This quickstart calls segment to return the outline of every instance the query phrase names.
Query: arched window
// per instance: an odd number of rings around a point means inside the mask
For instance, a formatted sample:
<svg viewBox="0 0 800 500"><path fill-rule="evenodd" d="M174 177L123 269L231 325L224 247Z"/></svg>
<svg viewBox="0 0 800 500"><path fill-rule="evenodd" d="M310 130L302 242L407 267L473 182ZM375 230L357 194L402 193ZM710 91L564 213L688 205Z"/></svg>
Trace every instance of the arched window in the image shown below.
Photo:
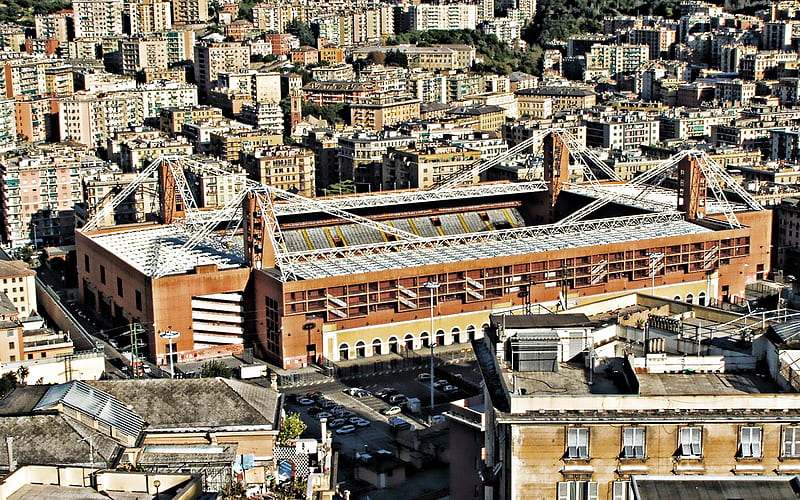
<svg viewBox="0 0 800 500"><path fill-rule="evenodd" d="M430 336L429 332L425 331L424 331L420 333L420 340L421 346L425 348L429 347L430 343Z"/></svg>
<svg viewBox="0 0 800 500"><path fill-rule="evenodd" d="M486 334L490 326L488 323L484 323L481 325L481 329L482 331L484 336L486 336Z"/></svg>
<svg viewBox="0 0 800 500"><path fill-rule="evenodd" d="M702 306L705 306L706 304L706 293L702 291L698 293L698 304Z"/></svg>
<svg viewBox="0 0 800 500"><path fill-rule="evenodd" d="M474 325L468 325L466 329L467 335L469 341L475 340L476 329Z"/></svg>
<svg viewBox="0 0 800 500"><path fill-rule="evenodd" d="M359 340L355 345L356 355L357 358L362 358L366 357L366 345L364 341L363 340Z"/></svg>
<svg viewBox="0 0 800 500"><path fill-rule="evenodd" d="M346 343L342 343L339 347L339 360L347 360L349 359L350 349L348 344Z"/></svg>
<svg viewBox="0 0 800 500"><path fill-rule="evenodd" d="M377 338L372 341L372 355L374 356L381 355L382 353L382 343L381 339Z"/></svg>
<svg viewBox="0 0 800 500"><path fill-rule="evenodd" d="M446 345L445 342L445 331L440 329L441 330L437 330L436 335L436 339L435 341L437 345L441 346Z"/></svg>
<svg viewBox="0 0 800 500"><path fill-rule="evenodd" d="M681 301L682 299L683 298L679 295L677 295L672 299L675 301Z"/></svg>
<svg viewBox="0 0 800 500"><path fill-rule="evenodd" d="M453 327L451 331L452 337L452 343L455 344L461 343L462 340L461 337L460 329L457 327Z"/></svg>
<svg viewBox="0 0 800 500"><path fill-rule="evenodd" d="M388 349L390 353L397 353L398 351L398 344L399 342L397 337L395 336L391 336L388 340Z"/></svg>
<svg viewBox="0 0 800 500"><path fill-rule="evenodd" d="M687 304L692 304L694 299L694 297L692 293L688 293L686 296L686 300L685 300Z"/></svg>
<svg viewBox="0 0 800 500"><path fill-rule="evenodd" d="M411 333L407 333L404 338L405 349L412 350L414 349L414 335Z"/></svg>

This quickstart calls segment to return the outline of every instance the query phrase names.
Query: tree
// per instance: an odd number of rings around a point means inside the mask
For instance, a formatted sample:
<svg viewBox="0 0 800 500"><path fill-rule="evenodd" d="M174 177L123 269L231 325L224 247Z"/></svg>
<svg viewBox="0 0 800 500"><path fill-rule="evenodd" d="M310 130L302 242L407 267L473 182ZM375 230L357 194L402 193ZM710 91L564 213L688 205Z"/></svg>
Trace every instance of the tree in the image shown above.
<svg viewBox="0 0 800 500"><path fill-rule="evenodd" d="M19 366L16 372L16 376L19 381L23 384L25 384L26 379L29 374L29 370L26 366L22 365L20 366Z"/></svg>
<svg viewBox="0 0 800 500"><path fill-rule="evenodd" d="M3 397L16 387L17 383L17 378L15 372L7 372L0 377L0 397Z"/></svg>
<svg viewBox="0 0 800 500"><path fill-rule="evenodd" d="M384 65L386 61L386 56L384 53L377 51L372 51L367 56L367 60L373 64L380 65Z"/></svg>
<svg viewBox="0 0 800 500"><path fill-rule="evenodd" d="M207 362L202 365L200 375L204 378L213 378L217 377L228 378L232 378L232 371L230 367L221 362L214 360Z"/></svg>
<svg viewBox="0 0 800 500"><path fill-rule="evenodd" d="M408 67L408 58L406 54L401 52L398 50L391 50L386 53L385 58L385 65L390 66L396 66L406 68Z"/></svg>
<svg viewBox="0 0 800 500"><path fill-rule="evenodd" d="M295 412L287 414L285 418L282 421L278 436L278 442L282 445L287 445L291 441L300 437L308 426L302 421L300 414Z"/></svg>
<svg viewBox="0 0 800 500"><path fill-rule="evenodd" d="M297 19L294 19L288 23L285 29L287 33L297 36L299 39L301 46L314 46L316 41L312 31L308 25Z"/></svg>

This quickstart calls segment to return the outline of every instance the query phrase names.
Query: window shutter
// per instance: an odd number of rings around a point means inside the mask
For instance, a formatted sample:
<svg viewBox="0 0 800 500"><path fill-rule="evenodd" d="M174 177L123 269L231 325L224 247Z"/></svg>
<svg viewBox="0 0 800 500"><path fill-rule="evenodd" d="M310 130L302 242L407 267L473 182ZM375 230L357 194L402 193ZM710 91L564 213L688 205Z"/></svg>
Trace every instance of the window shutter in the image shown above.
<svg viewBox="0 0 800 500"><path fill-rule="evenodd" d="M752 457L751 438L751 428L747 427L743 427L740 431L741 455L743 457Z"/></svg>
<svg viewBox="0 0 800 500"><path fill-rule="evenodd" d="M587 500L598 500L598 482L588 482L587 485L587 497L586 495Z"/></svg>
<svg viewBox="0 0 800 500"><path fill-rule="evenodd" d="M569 482L558 482L557 485L557 496L558 500L569 500Z"/></svg>
<svg viewBox="0 0 800 500"><path fill-rule="evenodd" d="M752 456L757 458L762 456L762 429L759 427L752 427L751 430L751 440Z"/></svg>

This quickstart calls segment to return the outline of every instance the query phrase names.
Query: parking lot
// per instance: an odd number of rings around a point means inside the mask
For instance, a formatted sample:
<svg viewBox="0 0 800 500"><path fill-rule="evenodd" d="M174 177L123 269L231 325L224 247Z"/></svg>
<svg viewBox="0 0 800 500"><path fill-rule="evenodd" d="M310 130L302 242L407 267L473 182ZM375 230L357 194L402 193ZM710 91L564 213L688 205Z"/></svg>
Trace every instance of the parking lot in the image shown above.
<svg viewBox="0 0 800 500"><path fill-rule="evenodd" d="M329 410L334 409L348 412L369 422L368 426L354 426L353 432L345 434L336 434L337 427L331 429L334 433L334 441L340 444L342 454L352 454L372 450L392 448L395 436L389 424L390 415L380 413L394 406L401 407L402 412L396 415L419 429L427 426L429 416L445 411L449 402L477 394L476 388L479 377L474 362L437 368L433 382L439 387L434 389L434 411L430 411L430 379L427 371L412 372L364 377L348 386L339 382L328 384L309 391L289 391L286 403L287 411L299 413L308 427L306 432L309 437L320 437L319 413L323 411L330 413L329 423L338 417ZM389 397L394 396L396 402L400 395L411 400L411 405L400 403L389 403ZM410 410L417 399L421 412L413 414ZM383 399L376 396L386 389L390 389L390 395ZM353 425L346 421L343 425ZM306 396L313 399L305 400Z"/></svg>

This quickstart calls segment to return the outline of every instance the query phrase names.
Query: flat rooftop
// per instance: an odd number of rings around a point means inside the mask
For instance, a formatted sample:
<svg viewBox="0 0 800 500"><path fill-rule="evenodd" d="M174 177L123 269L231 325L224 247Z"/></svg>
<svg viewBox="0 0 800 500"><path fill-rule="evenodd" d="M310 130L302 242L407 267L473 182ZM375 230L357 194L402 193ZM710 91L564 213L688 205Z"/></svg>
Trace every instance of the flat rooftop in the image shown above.
<svg viewBox="0 0 800 500"><path fill-rule="evenodd" d="M157 225L155 226L140 226L120 231L100 233L88 235L94 242L119 258L140 272L152 278L176 274L184 274L194 270L198 265L215 265L220 269L229 269L241 267L243 260L232 252L227 252L213 247L205 241L188 250L184 245L191 235L177 225Z"/></svg>

